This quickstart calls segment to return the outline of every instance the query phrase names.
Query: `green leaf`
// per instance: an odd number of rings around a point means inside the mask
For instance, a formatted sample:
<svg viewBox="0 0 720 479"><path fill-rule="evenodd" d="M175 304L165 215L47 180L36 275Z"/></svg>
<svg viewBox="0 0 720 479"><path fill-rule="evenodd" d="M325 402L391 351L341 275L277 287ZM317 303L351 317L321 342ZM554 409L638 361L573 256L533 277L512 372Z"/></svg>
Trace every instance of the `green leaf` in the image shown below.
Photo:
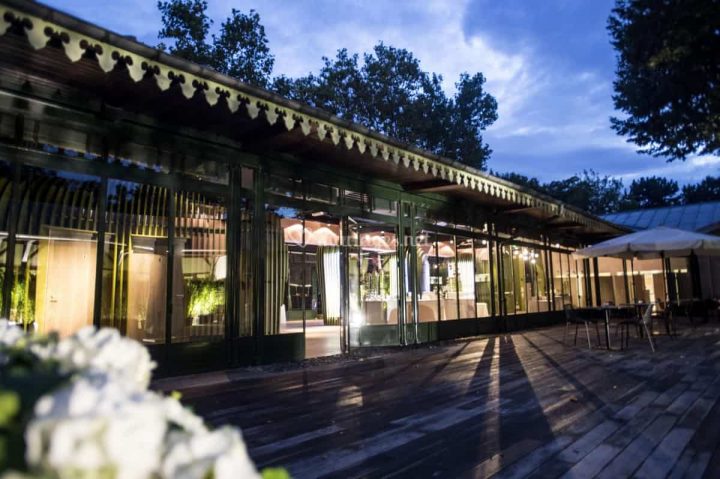
<svg viewBox="0 0 720 479"><path fill-rule="evenodd" d="M0 427L7 427L10 422L14 419L20 410L20 398L18 394L12 391L0 391Z"/></svg>
<svg viewBox="0 0 720 479"><path fill-rule="evenodd" d="M283 468L266 468L261 471L261 475L263 479L291 479L291 477L287 470Z"/></svg>

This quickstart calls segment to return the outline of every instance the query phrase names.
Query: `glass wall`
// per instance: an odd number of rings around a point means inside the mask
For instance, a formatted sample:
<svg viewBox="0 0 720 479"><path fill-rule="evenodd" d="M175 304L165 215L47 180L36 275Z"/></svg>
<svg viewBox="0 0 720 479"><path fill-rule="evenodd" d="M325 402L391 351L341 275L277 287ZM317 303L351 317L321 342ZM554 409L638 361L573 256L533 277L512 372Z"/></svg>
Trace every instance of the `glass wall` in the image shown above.
<svg viewBox="0 0 720 479"><path fill-rule="evenodd" d="M440 286L438 282L434 267L437 263L437 259L435 255L436 247L436 239L434 234L426 230L422 230L416 237L416 264L417 308L418 322L426 322L437 321L439 318L439 294Z"/></svg>
<svg viewBox="0 0 720 479"><path fill-rule="evenodd" d="M690 273L689 257L679 257L677 258L670 258L666 259L669 288L669 295L670 301L676 302L693 299L692 279Z"/></svg>
<svg viewBox="0 0 720 479"><path fill-rule="evenodd" d="M474 241L475 249L474 253L475 267L475 292L477 317L489 317L492 310L492 290L491 283L494 279L491 276L491 265L490 256L491 246L487 240L483 239Z"/></svg>
<svg viewBox="0 0 720 479"><path fill-rule="evenodd" d="M168 189L162 187L110 179L107 190L105 257L103 263L102 310L101 324L119 329L125 335L146 343L165 343L166 306L168 302L167 286L168 270L168 231L170 200ZM177 332L183 331L186 317L185 298L183 288L182 255L176 255L173 267L174 280L172 329ZM175 251L182 251L185 243L181 237L176 240Z"/></svg>
<svg viewBox="0 0 720 479"><path fill-rule="evenodd" d="M172 342L193 341L203 339L223 339L225 332L225 309L227 266L226 238L227 234L227 211L224 198L188 192L178 192L175 196L175 235L177 247L174 252L180 270L172 274L177 278L183 278L179 287L182 300L183 321L173 321Z"/></svg>
<svg viewBox="0 0 720 479"><path fill-rule="evenodd" d="M569 272L563 262L563 255L556 251L549 251L550 256L552 275L552 295L556 310L562 310L563 306L571 303L569 291Z"/></svg>
<svg viewBox="0 0 720 479"><path fill-rule="evenodd" d="M456 271L458 296L458 318L463 319L476 317L475 282L475 268L474 247L472 239L456 236Z"/></svg>
<svg viewBox="0 0 720 479"><path fill-rule="evenodd" d="M598 273L600 285L600 297L603 304L613 304L617 305L626 303L629 299L626 288L626 277L624 273L623 266L624 260L617 258L598 258L598 263L599 269Z"/></svg>
<svg viewBox="0 0 720 479"><path fill-rule="evenodd" d="M352 221L350 227L352 242L349 255L350 284L350 302L351 326L356 326L398 324L399 320L398 308L399 304L399 268L397 252L397 235L393 226Z"/></svg>
<svg viewBox="0 0 720 479"><path fill-rule="evenodd" d="M40 168L22 167L21 180L18 185L20 202L17 219L17 236L14 254L13 278L10 296L10 319L40 333L56 331L62 336L67 336L82 327L93 324L93 315L97 250L97 208L100 189L100 179L96 177Z"/></svg>
<svg viewBox="0 0 720 479"><path fill-rule="evenodd" d="M663 276L663 268L661 259L649 259L645 260L635 259L631 261L632 286L634 293L636 302L653 303L657 301L666 301L666 295L665 280Z"/></svg>
<svg viewBox="0 0 720 479"><path fill-rule="evenodd" d="M435 234L435 244L430 256L433 275L430 280L435 283L438 299L438 305L441 320L447 320L458 319L458 306L457 302L458 282L456 259L456 247L453 235L441 234Z"/></svg>

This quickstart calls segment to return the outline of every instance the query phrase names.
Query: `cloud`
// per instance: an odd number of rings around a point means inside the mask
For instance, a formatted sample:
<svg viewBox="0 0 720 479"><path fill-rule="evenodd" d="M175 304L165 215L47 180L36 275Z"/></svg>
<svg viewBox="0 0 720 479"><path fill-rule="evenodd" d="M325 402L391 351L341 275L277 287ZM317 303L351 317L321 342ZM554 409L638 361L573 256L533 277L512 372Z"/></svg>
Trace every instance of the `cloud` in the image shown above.
<svg viewBox="0 0 720 479"><path fill-rule="evenodd" d="M275 74L300 76L321 68L323 56L333 57L338 49L346 47L353 53L367 52L380 41L412 51L425 70L443 74L445 90L451 94L460 72L482 72L487 78L486 89L498 99L499 119L483 135L494 151L488 166L495 170L520 172L546 181L565 177L588 168L627 179L648 174L667 174L685 181L718 172L718 160L707 157L666 164L663 160L637 154L634 147L610 128L609 117L615 114L611 98L614 75L614 54L604 26L614 0L595 0L588 2L513 0L429 0L421 2L410 0L387 2L379 0L266 0L262 2L247 0L209 0L208 14L215 20L215 30L234 7L245 12L253 8L259 12L276 59ZM120 33L132 35L151 45L156 45L161 20L154 1L128 0L100 3L87 0L50 0L49 4Z"/></svg>

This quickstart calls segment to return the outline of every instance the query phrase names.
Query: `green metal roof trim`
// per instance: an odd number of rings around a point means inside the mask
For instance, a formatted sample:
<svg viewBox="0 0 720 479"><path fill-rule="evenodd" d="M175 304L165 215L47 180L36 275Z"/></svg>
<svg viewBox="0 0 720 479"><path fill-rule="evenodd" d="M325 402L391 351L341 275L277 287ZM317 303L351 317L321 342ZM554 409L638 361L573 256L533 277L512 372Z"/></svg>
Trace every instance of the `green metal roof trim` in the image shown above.
<svg viewBox="0 0 720 479"><path fill-rule="evenodd" d="M720 224L720 202L707 202L694 204L635 210L605 215L603 219L637 230L653 228L659 226L666 226L690 231L707 232L718 228Z"/></svg>
<svg viewBox="0 0 720 479"><path fill-rule="evenodd" d="M154 78L159 89L164 92L174 83L178 84L184 96L191 100L199 89L210 106L216 106L221 98L232 113L243 112L253 119L263 119L272 126L280 120L288 131L299 128L303 134L319 141L331 141L335 146L349 150L355 148L362 154L367 154L379 161L390 161L482 193L526 207L540 208L547 212L586 226L599 225L621 232L622 228L541 194L448 159L439 157L409 145L405 145L361 126L333 116L321 110L286 99L265 90L253 87L204 67L178 58L39 4L20 0L0 0L0 37L6 33L12 24L22 25L30 45L37 50L45 48L51 38L60 38L66 55L71 62L78 62L88 50L94 52L99 66L106 73L112 72L118 62L124 64L131 79L137 83L150 74Z"/></svg>

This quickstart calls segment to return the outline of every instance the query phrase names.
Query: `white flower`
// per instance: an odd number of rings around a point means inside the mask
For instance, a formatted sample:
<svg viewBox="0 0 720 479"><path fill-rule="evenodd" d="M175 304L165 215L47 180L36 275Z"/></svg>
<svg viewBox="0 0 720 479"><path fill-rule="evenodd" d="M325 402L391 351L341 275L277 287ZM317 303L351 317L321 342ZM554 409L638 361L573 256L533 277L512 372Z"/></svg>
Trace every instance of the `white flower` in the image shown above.
<svg viewBox="0 0 720 479"><path fill-rule="evenodd" d="M211 476L215 479L261 478L247 452L238 430L230 427L224 427L210 432L194 434L175 433L171 435L169 442L169 450L163 461L162 468L162 477L184 479L200 479Z"/></svg>
<svg viewBox="0 0 720 479"><path fill-rule="evenodd" d="M196 434L206 433L208 430L204 423L203 419L182 405L178 400L171 397L167 397L164 399L165 415L170 424L176 426L189 433Z"/></svg>
<svg viewBox="0 0 720 479"><path fill-rule="evenodd" d="M68 373L106 374L130 388L136 390L144 390L148 387L155 364L151 359L149 353L145 347L136 341L121 336L117 329L109 328L102 328L98 330L92 327L86 327L69 337L60 340L57 344L49 346L46 352L39 351L35 352L40 357L57 360L60 364L61 370Z"/></svg>
<svg viewBox="0 0 720 479"><path fill-rule="evenodd" d="M12 323L6 319L0 319L0 346L11 347L15 346L16 344L24 338L24 333L22 329L13 323Z"/></svg>
<svg viewBox="0 0 720 479"><path fill-rule="evenodd" d="M96 378L79 378L66 387L51 395L44 396L36 403L35 414L26 431L26 459L29 465L37 469L56 471L60 477L80 474L89 477L111 473L114 478L125 479L146 478L159 470L167 427L167 422L164 413L165 399L152 392L130 391L122 384Z"/></svg>

